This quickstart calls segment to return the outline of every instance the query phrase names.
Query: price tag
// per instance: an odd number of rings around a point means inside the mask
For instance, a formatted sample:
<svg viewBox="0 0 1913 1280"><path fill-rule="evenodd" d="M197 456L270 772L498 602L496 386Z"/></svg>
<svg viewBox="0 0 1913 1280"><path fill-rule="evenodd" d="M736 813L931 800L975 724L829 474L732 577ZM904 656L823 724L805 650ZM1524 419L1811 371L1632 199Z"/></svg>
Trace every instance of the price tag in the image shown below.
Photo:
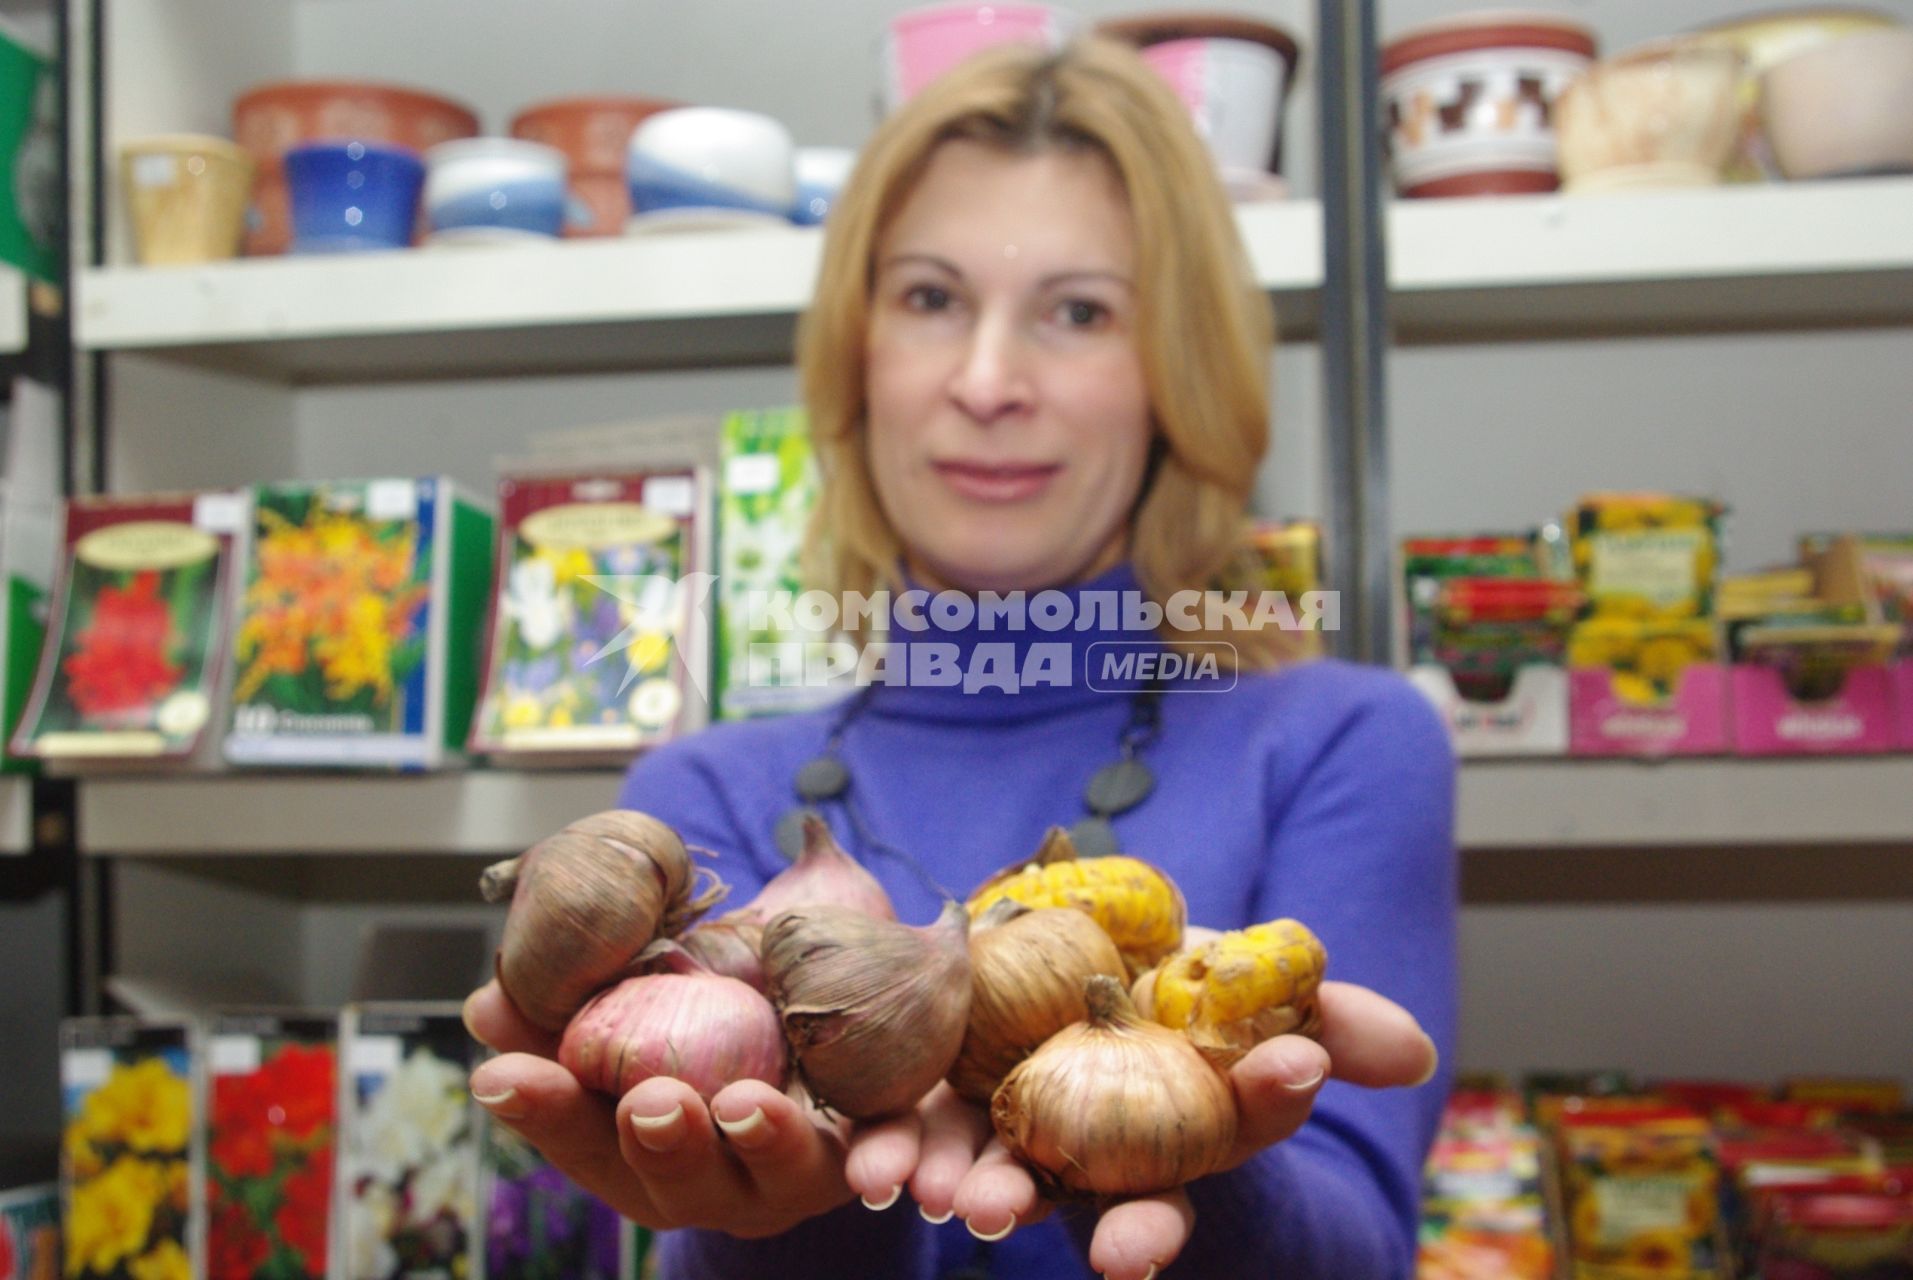
<svg viewBox="0 0 1913 1280"><path fill-rule="evenodd" d="M396 1036L357 1036L349 1042L347 1065L348 1073L354 1076L388 1076L396 1072L402 1060L402 1040Z"/></svg>
<svg viewBox="0 0 1913 1280"><path fill-rule="evenodd" d="M109 1077L113 1066L113 1055L109 1049L69 1049L61 1057L61 1078L63 1087L82 1090L96 1089L104 1085Z"/></svg>
<svg viewBox="0 0 1913 1280"><path fill-rule="evenodd" d="M245 499L237 493L206 493L195 497L193 523L200 530L213 533L237 533L241 527L245 516Z"/></svg>
<svg viewBox="0 0 1913 1280"><path fill-rule="evenodd" d="M642 492L642 501L646 507L660 514L676 518L690 515L694 508L695 488L693 481L689 477L663 476L645 480Z"/></svg>
<svg viewBox="0 0 1913 1280"><path fill-rule="evenodd" d="M380 480L367 485L366 510L367 518L375 520L405 520L415 518L418 498L416 482L411 480Z"/></svg>
<svg viewBox="0 0 1913 1280"><path fill-rule="evenodd" d="M208 1070L213 1076L250 1075L259 1071L262 1064L262 1045L258 1037L249 1035L221 1035L209 1037L207 1049Z"/></svg>
<svg viewBox="0 0 1913 1280"><path fill-rule="evenodd" d="M728 460L725 474L726 486L737 495L749 495L773 492L778 486L782 474L777 455L760 453L739 455Z"/></svg>

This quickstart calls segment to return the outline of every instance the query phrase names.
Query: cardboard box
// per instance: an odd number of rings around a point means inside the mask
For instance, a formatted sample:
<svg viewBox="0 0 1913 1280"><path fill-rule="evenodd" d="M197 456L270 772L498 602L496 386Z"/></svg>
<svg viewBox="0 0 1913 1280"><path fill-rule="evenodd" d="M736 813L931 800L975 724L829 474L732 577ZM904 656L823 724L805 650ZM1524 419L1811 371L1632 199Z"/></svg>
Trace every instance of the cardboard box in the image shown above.
<svg viewBox="0 0 1913 1280"><path fill-rule="evenodd" d="M1426 664L1409 668L1408 679L1428 697L1448 724L1458 752L1462 757L1565 755L1569 745L1569 684L1566 670L1557 666L1529 665L1518 670L1507 695L1496 701L1473 701L1461 695L1450 672L1440 665Z"/></svg>
<svg viewBox="0 0 1913 1280"><path fill-rule="evenodd" d="M1889 676L1895 707L1897 730L1895 744L1898 749L1913 751L1913 658L1900 660L1889 668Z"/></svg>
<svg viewBox="0 0 1913 1280"><path fill-rule="evenodd" d="M1614 686L1615 671L1594 666L1569 670L1570 755L1580 756L1654 756L1719 754L1728 751L1730 686L1727 667L1716 662L1686 666L1671 697L1651 706L1625 697Z"/></svg>

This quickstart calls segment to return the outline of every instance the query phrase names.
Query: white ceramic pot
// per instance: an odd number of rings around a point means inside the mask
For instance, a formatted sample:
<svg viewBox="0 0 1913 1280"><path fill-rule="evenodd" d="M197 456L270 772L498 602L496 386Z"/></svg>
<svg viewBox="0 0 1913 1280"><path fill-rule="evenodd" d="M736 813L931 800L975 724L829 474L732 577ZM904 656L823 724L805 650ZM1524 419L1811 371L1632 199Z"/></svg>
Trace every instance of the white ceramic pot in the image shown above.
<svg viewBox="0 0 1913 1280"><path fill-rule="evenodd" d="M1720 182L1740 139L1739 90L1745 62L1738 52L1728 47L1677 40L1647 44L1596 64L1564 92L1553 112L1564 188L1578 192L1626 188L1703 186Z"/></svg>
<svg viewBox="0 0 1913 1280"><path fill-rule="evenodd" d="M647 118L631 136L626 172L635 214L716 209L788 217L796 197L793 136L780 121L759 113L716 107L690 107L661 112Z"/></svg>
<svg viewBox="0 0 1913 1280"><path fill-rule="evenodd" d="M1764 129L1780 172L1792 179L1913 172L1913 30L1891 30L1855 34L1822 44L1775 65L1764 77L1761 96Z"/></svg>

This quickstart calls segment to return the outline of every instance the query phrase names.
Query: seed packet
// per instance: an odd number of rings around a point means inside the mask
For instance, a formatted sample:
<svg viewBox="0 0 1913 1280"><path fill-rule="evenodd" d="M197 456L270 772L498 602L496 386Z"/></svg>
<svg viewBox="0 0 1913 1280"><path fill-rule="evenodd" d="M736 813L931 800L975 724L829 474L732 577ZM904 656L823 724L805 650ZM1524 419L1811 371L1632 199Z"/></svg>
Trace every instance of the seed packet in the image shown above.
<svg viewBox="0 0 1913 1280"><path fill-rule="evenodd" d="M491 519L442 478L258 486L253 495L253 529L235 625L233 706L226 758L241 765L436 767L465 742L478 677L476 644L488 592Z"/></svg>
<svg viewBox="0 0 1913 1280"><path fill-rule="evenodd" d="M1260 521L1250 529L1246 544L1246 585L1250 590L1280 593L1287 603L1290 615L1303 620L1308 603L1305 597L1322 589L1322 554L1320 525L1313 520ZM1317 657L1324 651L1324 635L1319 624L1296 633L1296 657Z"/></svg>
<svg viewBox="0 0 1913 1280"><path fill-rule="evenodd" d="M400 1005L348 1004L341 1018L341 1143L335 1209L338 1215L337 1256L333 1274L345 1280L420 1280L473 1275L480 1238L477 1204L478 1163L475 1115L467 1084L475 1050L454 1005Z"/></svg>
<svg viewBox="0 0 1913 1280"><path fill-rule="evenodd" d="M488 1120L483 1122L481 1191L485 1236L481 1280L616 1280L635 1271L630 1247L640 1241L633 1238L624 1219L607 1205L573 1183L517 1134Z"/></svg>
<svg viewBox="0 0 1913 1280"><path fill-rule="evenodd" d="M62 1272L59 1185L54 1182L0 1191L0 1280L54 1280Z"/></svg>
<svg viewBox="0 0 1913 1280"><path fill-rule="evenodd" d="M4 673L0 675L0 713L7 727L19 724L34 684L45 636L44 613L48 584L55 562L54 543L61 525L59 509L44 504L44 499L20 502L18 486L0 480L0 655L4 655ZM17 755L9 748L0 751L0 772L23 772L34 768L30 757Z"/></svg>
<svg viewBox="0 0 1913 1280"><path fill-rule="evenodd" d="M1711 612L1714 583L1720 561L1721 522L1726 508L1712 499L1649 492L1584 495L1569 516L1573 562L1589 598L1593 615L1643 619L1677 619L1703 616Z"/></svg>
<svg viewBox="0 0 1913 1280"><path fill-rule="evenodd" d="M472 729L472 751L518 763L612 761L702 725L708 718L709 656L708 568L712 489L709 473L699 467L613 474L507 475L500 481L498 547L484 694Z"/></svg>
<svg viewBox="0 0 1913 1280"><path fill-rule="evenodd" d="M229 493L74 499L65 509L63 566L34 688L12 742L15 753L71 762L179 761L195 755L213 721L224 663L228 588L234 538L243 525L244 499Z"/></svg>
<svg viewBox="0 0 1913 1280"><path fill-rule="evenodd" d="M207 1280L325 1280L338 1102L336 1023L331 1017L225 1013L208 1027Z"/></svg>
<svg viewBox="0 0 1913 1280"><path fill-rule="evenodd" d="M1705 1122L1680 1108L1644 1106L1634 1110L1606 1109L1597 1114L1564 1117L1557 1138L1561 1150L1563 1189L1576 1274L1592 1280L1630 1280L1634 1277L1686 1277L1716 1275L1726 1255L1720 1226L1720 1169Z"/></svg>
<svg viewBox="0 0 1913 1280"><path fill-rule="evenodd" d="M846 640L784 623L790 601L805 589L800 570L801 547L819 489L806 418L800 409L732 412L722 423L718 555L718 626L714 683L718 719L735 720L814 707L841 696L855 667L855 654ZM771 608L781 597L785 610Z"/></svg>
<svg viewBox="0 0 1913 1280"><path fill-rule="evenodd" d="M64 1275L71 1280L190 1280L198 1274L202 1234L197 1151L198 1116L195 1104L195 1041L186 1024L146 1023L130 1018L78 1018L62 1022L60 1063L64 1118L61 1180L65 1243Z"/></svg>

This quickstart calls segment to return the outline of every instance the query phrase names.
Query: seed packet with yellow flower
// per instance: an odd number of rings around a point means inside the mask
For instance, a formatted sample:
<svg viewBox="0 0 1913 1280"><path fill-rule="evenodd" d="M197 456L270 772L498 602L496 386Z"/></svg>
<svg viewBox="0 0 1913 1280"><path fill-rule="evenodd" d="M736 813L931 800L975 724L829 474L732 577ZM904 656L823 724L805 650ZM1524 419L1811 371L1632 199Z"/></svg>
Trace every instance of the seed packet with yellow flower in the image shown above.
<svg viewBox="0 0 1913 1280"><path fill-rule="evenodd" d="M338 1256L330 1273L341 1280L402 1280L407 1277L473 1277L482 1240L477 1206L479 1170L475 1108L466 1085L477 1052L454 1005L367 1004L349 1005L342 1013L340 1042L342 1136L335 1204L339 1217Z"/></svg>
<svg viewBox="0 0 1913 1280"><path fill-rule="evenodd" d="M502 477L499 488L499 534L483 693L470 740L472 752L518 763L618 762L644 747L700 727L708 718L709 648L708 576L712 486L706 470L690 467L612 474L537 474L529 466Z"/></svg>
<svg viewBox="0 0 1913 1280"><path fill-rule="evenodd" d="M476 694L477 636L488 594L491 519L442 478L265 485L254 490L252 532L234 630L233 710L224 753L235 764L433 768L463 747Z"/></svg>
<svg viewBox="0 0 1913 1280"><path fill-rule="evenodd" d="M191 1280L201 1273L198 1260L203 1233L197 1169L199 1122L195 1100L195 1039L187 1025L143 1022L128 1018L67 1019L61 1026L61 1078L64 1113L61 1186L65 1226L62 1275L69 1280Z"/></svg>
<svg viewBox="0 0 1913 1280"><path fill-rule="evenodd" d="M225 659L227 588L234 539L244 522L244 500L231 492L202 494L74 499L65 506L62 570L35 685L11 747L18 754L83 763L184 760L197 752L212 721Z"/></svg>

